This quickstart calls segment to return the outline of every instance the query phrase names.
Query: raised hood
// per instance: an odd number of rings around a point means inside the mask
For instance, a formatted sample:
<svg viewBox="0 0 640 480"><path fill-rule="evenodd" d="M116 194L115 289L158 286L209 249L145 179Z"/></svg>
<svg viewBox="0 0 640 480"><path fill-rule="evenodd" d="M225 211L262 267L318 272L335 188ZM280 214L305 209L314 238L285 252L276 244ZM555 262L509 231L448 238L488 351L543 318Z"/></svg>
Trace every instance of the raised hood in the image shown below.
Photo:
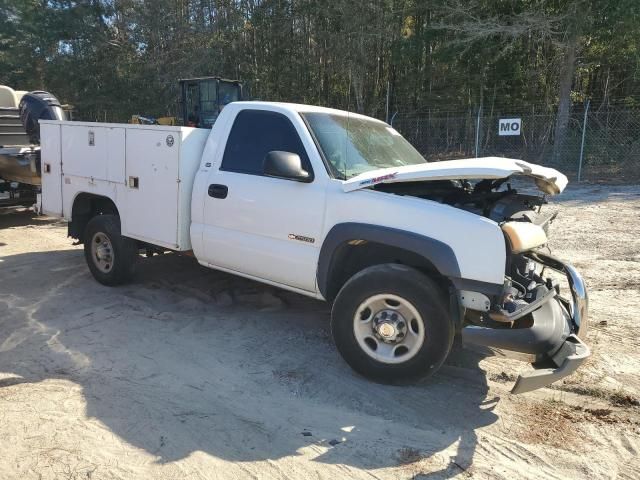
<svg viewBox="0 0 640 480"><path fill-rule="evenodd" d="M367 172L351 178L343 182L343 190L347 192L369 187L379 183L390 183L443 180L482 179L495 179L506 178L513 175L521 175L532 177L540 190L547 194L554 195L563 191L569 181L565 175L554 169L530 163L520 160L497 157L484 157L480 158L453 160L380 169Z"/></svg>

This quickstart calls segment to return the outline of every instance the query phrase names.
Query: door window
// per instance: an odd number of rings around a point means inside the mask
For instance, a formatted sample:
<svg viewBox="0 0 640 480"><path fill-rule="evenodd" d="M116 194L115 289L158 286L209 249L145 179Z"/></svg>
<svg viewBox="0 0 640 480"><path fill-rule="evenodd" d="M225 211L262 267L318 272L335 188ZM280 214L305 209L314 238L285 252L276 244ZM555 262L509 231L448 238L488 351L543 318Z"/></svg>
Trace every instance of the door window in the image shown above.
<svg viewBox="0 0 640 480"><path fill-rule="evenodd" d="M294 126L287 117L279 113L261 110L243 110L237 115L228 138L220 170L259 175L263 175L263 162L268 152L276 150L291 152L299 155L304 169L312 173L309 160L301 140Z"/></svg>

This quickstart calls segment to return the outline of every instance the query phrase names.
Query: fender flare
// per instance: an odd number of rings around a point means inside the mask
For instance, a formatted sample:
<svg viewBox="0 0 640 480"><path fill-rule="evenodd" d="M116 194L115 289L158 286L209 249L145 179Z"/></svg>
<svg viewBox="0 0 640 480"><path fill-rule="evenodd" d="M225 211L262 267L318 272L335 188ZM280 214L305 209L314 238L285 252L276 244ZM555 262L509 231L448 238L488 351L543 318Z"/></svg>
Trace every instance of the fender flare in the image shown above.
<svg viewBox="0 0 640 480"><path fill-rule="evenodd" d="M82 196L91 205L91 200L108 201L114 206L117 214L120 215L116 201L107 193L96 193L84 191L77 191L74 196L70 206L70 210L68 213L68 223L67 228L68 232L68 236L80 240L84 232L84 228L89 219L84 217L91 212L91 210L77 209L77 207L85 207L88 205L77 203Z"/></svg>
<svg viewBox="0 0 640 480"><path fill-rule="evenodd" d="M334 225L324 239L319 256L317 274L317 284L321 294L326 298L329 277L333 262L335 252L339 246L352 240L365 240L403 249L419 255L429 261L441 275L450 278L460 278L460 268L455 254L450 246L439 240L412 232L393 228L370 224L348 222Z"/></svg>
<svg viewBox="0 0 640 480"><path fill-rule="evenodd" d="M115 199L108 193L103 192L99 193L96 193L83 190L78 190L74 195L72 201L70 205L69 220L73 220L74 207L76 207L76 203L80 197L84 196L89 199L93 199L102 200L100 199L109 200L113 204L118 212L119 212L118 206Z"/></svg>

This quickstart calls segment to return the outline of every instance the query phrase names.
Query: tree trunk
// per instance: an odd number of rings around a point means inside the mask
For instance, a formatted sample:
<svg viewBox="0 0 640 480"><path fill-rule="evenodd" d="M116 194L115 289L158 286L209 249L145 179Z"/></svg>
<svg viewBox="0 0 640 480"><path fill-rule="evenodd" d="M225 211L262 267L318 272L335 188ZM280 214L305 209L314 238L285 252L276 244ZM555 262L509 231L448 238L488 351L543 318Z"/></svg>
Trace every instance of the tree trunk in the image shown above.
<svg viewBox="0 0 640 480"><path fill-rule="evenodd" d="M565 51L561 71L559 87L559 101L554 134L553 163L559 163L563 156L567 138L569 120L571 105L571 93L575 69L577 42L578 37L577 33L574 29L570 34Z"/></svg>

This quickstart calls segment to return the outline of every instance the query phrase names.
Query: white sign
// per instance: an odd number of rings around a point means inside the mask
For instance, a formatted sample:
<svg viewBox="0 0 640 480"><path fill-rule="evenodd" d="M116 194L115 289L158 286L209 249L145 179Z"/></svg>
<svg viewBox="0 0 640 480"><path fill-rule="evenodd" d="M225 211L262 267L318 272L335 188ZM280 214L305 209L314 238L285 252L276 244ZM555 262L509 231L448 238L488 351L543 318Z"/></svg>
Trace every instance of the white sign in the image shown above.
<svg viewBox="0 0 640 480"><path fill-rule="evenodd" d="M521 118L508 118L506 119L499 119L499 123L498 130L499 136L514 135L520 135L521 131Z"/></svg>

